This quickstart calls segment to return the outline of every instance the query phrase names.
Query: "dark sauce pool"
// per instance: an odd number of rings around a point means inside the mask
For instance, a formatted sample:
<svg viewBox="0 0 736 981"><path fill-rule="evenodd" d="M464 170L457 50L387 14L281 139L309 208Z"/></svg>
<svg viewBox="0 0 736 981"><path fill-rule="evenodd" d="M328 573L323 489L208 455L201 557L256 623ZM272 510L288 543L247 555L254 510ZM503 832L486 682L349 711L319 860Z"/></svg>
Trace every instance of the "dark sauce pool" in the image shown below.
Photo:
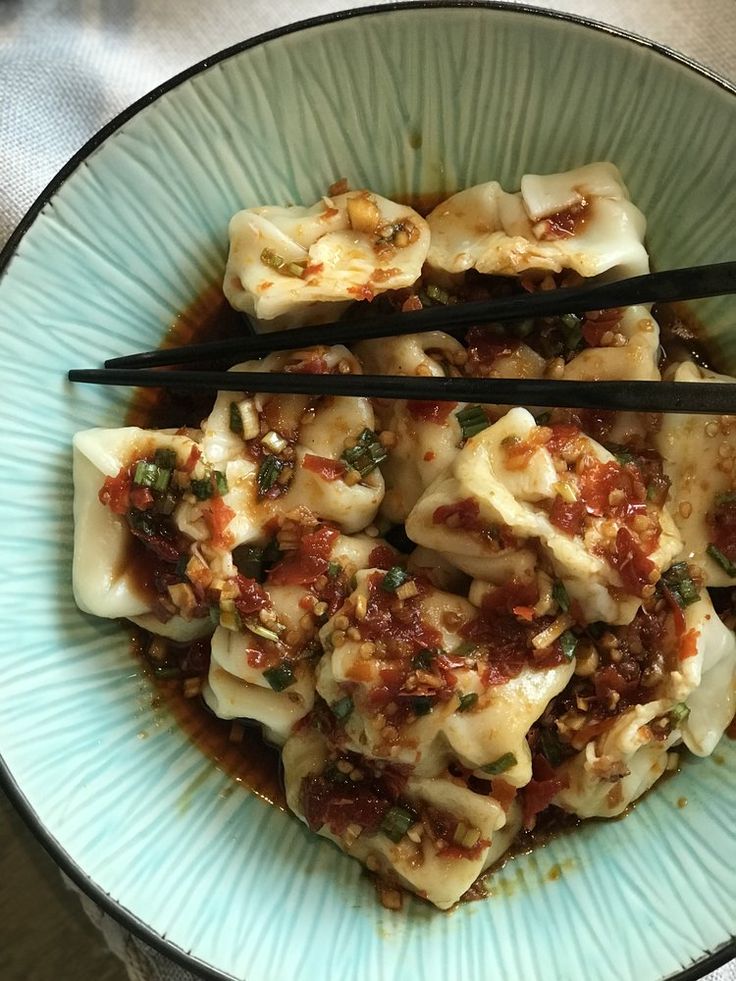
<svg viewBox="0 0 736 981"><path fill-rule="evenodd" d="M181 728L215 766L268 803L286 809L279 751L265 740L259 726L221 721L209 711L200 697L186 698L180 681L154 678L157 690L155 706L165 705ZM213 399L212 392L196 393L182 390L136 389L125 419L125 424L149 428L197 427L210 411ZM243 334L243 319L228 305L218 285L206 292L171 325L162 344L163 348L199 342L219 340ZM655 307L654 314L660 326L664 363L691 358L704 367L711 367L713 359L702 329L683 303ZM489 894L484 879L500 869L510 858L542 847L555 837L572 832L581 824L580 820L555 808L549 808L541 817L534 831L521 833L510 849L472 888L466 899L483 898ZM139 572L139 588L148 592L150 573L150 555L137 539L133 539L127 559ZM153 678L145 653L150 636L135 628L132 637L132 653ZM428 198L412 205L426 214L437 202ZM219 364L199 363L198 368L223 367ZM736 719L727 732L736 739ZM554 867L547 878L559 878Z"/></svg>

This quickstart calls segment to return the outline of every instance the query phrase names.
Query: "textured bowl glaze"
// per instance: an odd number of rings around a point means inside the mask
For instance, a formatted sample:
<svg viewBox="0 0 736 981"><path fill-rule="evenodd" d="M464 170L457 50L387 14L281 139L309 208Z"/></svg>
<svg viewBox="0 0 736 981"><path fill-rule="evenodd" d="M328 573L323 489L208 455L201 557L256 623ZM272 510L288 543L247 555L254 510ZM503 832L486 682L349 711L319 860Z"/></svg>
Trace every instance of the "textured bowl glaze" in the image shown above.
<svg viewBox="0 0 736 981"><path fill-rule="evenodd" d="M696 977L735 952L728 944L736 920L735 743L726 739L711 759L689 762L619 822L595 822L509 864L491 880L492 898L444 915L413 899L399 916L382 910L359 866L291 818L236 786L191 744L164 710L152 708L150 685L132 660L120 626L79 614L71 597L71 436L80 427L121 424L129 392L69 386L65 369L156 345L175 316L223 275L229 216L244 205L312 201L338 176L392 197L446 191L495 177L514 188L524 172L551 172L599 159L615 160L649 222L648 244L657 268L730 259L736 254L736 181L736 100L731 87L653 45L571 18L528 9L470 5L368 9L300 25L238 46L184 73L121 115L69 163L28 215L0 258L2 421L8 450L0 472L2 581L0 744L4 785L44 842L75 881L136 932L190 967L215 978L442 979L649 981L670 976ZM731 370L736 371L733 301L711 300L696 307Z"/></svg>

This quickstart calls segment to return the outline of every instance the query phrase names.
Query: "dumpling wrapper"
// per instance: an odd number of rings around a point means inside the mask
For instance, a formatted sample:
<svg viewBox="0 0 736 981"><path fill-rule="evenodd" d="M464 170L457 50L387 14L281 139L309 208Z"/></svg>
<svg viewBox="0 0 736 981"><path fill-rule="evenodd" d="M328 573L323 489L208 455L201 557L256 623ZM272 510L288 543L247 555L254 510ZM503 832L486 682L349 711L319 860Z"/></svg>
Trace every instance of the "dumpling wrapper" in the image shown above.
<svg viewBox="0 0 736 981"><path fill-rule="evenodd" d="M229 224L230 247L223 287L225 296L233 307L270 324L269 329L293 324L303 325L337 318L348 303L368 299L385 291L409 287L418 279L429 248L429 229L425 220L413 209L368 192L352 191L322 200L310 207L295 206L289 207L267 206L243 210L234 215ZM401 247L381 247L381 231L403 223L416 230L416 241ZM286 261L307 264L304 277L288 275L265 264L261 258L264 249L269 249ZM353 227L349 213L356 199L365 208L375 207L379 225L361 222L359 231Z"/></svg>
<svg viewBox="0 0 736 981"><path fill-rule="evenodd" d="M183 643L213 632L208 617L187 621L177 615L165 624L152 615L150 601L137 587L135 577L126 564L131 534L124 517L113 512L99 501L99 492L107 477L114 477L136 457L152 454L156 449L174 449L181 464L186 462L195 443L189 436L169 432L144 430L134 426L116 429L97 428L76 433L73 443L74 520L73 590L76 604L84 612L107 618L129 618L151 632Z"/></svg>
<svg viewBox="0 0 736 981"><path fill-rule="evenodd" d="M680 414L663 414L661 427L656 436L656 446L663 459L664 471L672 482L670 494L673 516L684 543L677 560L693 561L704 569L708 587L736 586L736 580L706 553L706 548L712 535L706 516L713 506L716 495L736 490L736 417ZM691 362L684 362L666 374L666 379L678 382L711 382L734 383L736 379L709 371Z"/></svg>
<svg viewBox="0 0 736 981"><path fill-rule="evenodd" d="M448 776L426 779L410 777L402 794L410 804L431 806L449 812L468 825L479 830L482 838L491 842L475 859L439 855L426 835L418 845L406 838L397 844L381 833L361 835L350 844L323 826L318 833L364 864L368 859L381 875L420 895L441 909L448 909L458 902L480 874L502 855L518 832L521 823L518 805L512 804L508 816L494 798L474 793ZM327 759L328 745L319 733L309 730L291 738L283 748L283 758L287 801L291 810L304 821L301 803L301 789L303 778L323 772Z"/></svg>
<svg viewBox="0 0 736 981"><path fill-rule="evenodd" d="M497 182L488 182L461 191L436 207L427 218L431 233L431 244L427 258L428 267L440 273L457 274L473 269L486 274L515 276L530 270L557 272L570 268L586 278L608 273L610 279L645 274L649 268L648 257L643 244L646 222L641 212L632 204L618 169L611 163L598 162L560 174L523 176L519 193L506 193ZM572 233L556 236L547 219L580 207L585 208L583 220L576 223Z"/></svg>

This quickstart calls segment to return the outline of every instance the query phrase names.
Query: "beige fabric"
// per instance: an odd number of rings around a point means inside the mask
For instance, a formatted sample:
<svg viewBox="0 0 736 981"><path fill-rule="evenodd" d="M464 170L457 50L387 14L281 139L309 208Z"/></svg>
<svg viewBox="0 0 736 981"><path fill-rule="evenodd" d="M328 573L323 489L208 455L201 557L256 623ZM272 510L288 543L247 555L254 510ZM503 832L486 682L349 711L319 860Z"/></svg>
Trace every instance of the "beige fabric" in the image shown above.
<svg viewBox="0 0 736 981"><path fill-rule="evenodd" d="M99 128L141 95L191 64L231 44L289 22L349 6L368 6L367 0L279 0L206 0L149 0L139 3L97 0L1 0L0 13L0 246L57 169ZM736 0L536 0L537 6L568 11L628 29L675 48L731 80L736 80ZM123 932L112 920L83 899L87 912L102 930L112 950L125 962L132 981L190 981L191 976ZM735 962L712 975L709 981L736 981Z"/></svg>

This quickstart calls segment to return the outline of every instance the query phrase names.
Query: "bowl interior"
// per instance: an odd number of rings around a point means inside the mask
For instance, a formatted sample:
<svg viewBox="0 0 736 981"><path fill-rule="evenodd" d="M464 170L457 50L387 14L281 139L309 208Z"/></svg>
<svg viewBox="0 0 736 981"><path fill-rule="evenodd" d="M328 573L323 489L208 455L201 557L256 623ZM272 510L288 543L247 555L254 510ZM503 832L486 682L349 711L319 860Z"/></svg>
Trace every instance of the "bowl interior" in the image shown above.
<svg viewBox="0 0 736 981"><path fill-rule="evenodd" d="M5 511L0 533L5 611L0 631L5 682L0 688L0 748L11 780L51 837L82 873L143 924L203 965L235 977L467 978L641 979L666 977L728 940L736 918L735 846L728 817L736 808L736 783L726 778L736 753L728 739L710 760L689 762L621 822L594 823L506 866L491 882L492 898L443 915L414 900L399 917L382 910L360 868L292 819L242 790L190 744L164 709L155 706L118 625L82 616L71 599L71 436L82 427L121 424L129 393L70 387L65 370L156 345L176 316L223 276L229 216L245 205L315 201L339 176L392 197L448 191L493 178L515 188L524 172L552 172L602 158L615 161L648 221L648 246L658 269L727 259L735 252L736 183L729 179L736 154L736 101L732 92L662 54L626 39L552 16L511 9L420 7L372 12L309 27L249 46L189 77L126 122L86 158L51 197L21 241L0 282L0 319L4 341L2 417L10 452L0 476ZM736 371L736 337L728 300L711 300L696 307L721 353L721 368Z"/></svg>

